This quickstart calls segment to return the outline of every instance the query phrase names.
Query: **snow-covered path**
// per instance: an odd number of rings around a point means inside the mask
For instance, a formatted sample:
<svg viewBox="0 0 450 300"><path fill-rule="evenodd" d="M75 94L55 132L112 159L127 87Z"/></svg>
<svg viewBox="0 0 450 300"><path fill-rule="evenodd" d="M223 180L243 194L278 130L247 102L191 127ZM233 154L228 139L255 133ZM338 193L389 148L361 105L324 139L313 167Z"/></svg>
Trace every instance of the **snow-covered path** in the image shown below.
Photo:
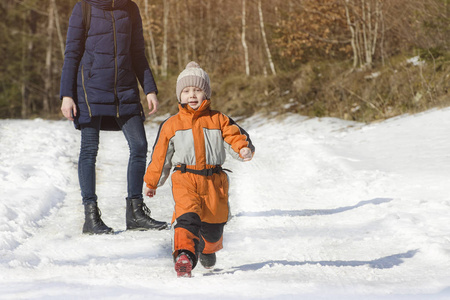
<svg viewBox="0 0 450 300"><path fill-rule="evenodd" d="M119 299L211 299L364 299L450 299L450 199L447 189L450 182L450 109L430 111L413 116L405 116L370 125L366 125L334 119L308 119L298 116L269 120L256 117L240 122L248 130L256 147L256 155L250 163L243 163L228 159L224 167L231 169L230 203L233 217L225 228L224 249L218 253L218 263L213 271L196 268L192 279L178 279L172 269L170 231L130 232L125 230L126 169L129 149L121 132L102 132L97 172L98 195L103 220L117 232L113 235L99 236L82 236L83 209L80 199L77 175L79 134L69 122L0 120L0 299L79 299L84 298ZM155 219L170 221L172 212L171 194L168 184L157 191L157 197L145 200ZM157 128L157 123L148 123L146 127L151 151Z"/></svg>

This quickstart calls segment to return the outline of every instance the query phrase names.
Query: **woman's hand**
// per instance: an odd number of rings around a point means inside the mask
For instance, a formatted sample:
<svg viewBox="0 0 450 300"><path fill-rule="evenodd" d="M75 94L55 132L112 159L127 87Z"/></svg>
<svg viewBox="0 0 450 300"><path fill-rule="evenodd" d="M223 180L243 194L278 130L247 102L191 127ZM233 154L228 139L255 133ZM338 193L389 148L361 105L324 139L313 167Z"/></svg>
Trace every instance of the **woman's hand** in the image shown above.
<svg viewBox="0 0 450 300"><path fill-rule="evenodd" d="M146 97L148 103L148 107L150 111L149 114L150 115L151 115L157 112L159 104L159 102L155 93L148 93Z"/></svg>
<svg viewBox="0 0 450 300"><path fill-rule="evenodd" d="M76 105L72 97L63 97L62 101L61 110L63 114L68 120L73 121L75 116L77 115L77 110Z"/></svg>

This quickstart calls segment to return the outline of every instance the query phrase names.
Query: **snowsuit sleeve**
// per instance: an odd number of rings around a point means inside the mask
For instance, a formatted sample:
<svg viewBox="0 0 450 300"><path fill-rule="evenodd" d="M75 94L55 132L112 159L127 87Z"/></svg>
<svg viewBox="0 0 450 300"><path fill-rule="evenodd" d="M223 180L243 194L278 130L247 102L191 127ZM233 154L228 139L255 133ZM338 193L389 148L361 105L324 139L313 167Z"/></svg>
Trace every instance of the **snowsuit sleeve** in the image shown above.
<svg viewBox="0 0 450 300"><path fill-rule="evenodd" d="M81 2L78 2L74 7L72 14L69 20L69 25L67 35L65 53L60 85L60 100L65 96L73 98L76 102L77 77L78 67L84 52L85 35L85 31L82 14Z"/></svg>
<svg viewBox="0 0 450 300"><path fill-rule="evenodd" d="M170 132L168 124L166 120L165 122L161 124L158 132L151 157L151 160L148 166L144 179L147 187L151 189L155 189L163 185L167 179L169 177L172 165L172 158L174 151L174 146L171 140L173 138L174 134Z"/></svg>
<svg viewBox="0 0 450 300"><path fill-rule="evenodd" d="M255 148L250 138L249 134L232 119L224 114L221 114L221 125L222 135L225 142L225 146L226 150L230 153L233 158L243 161L243 159L239 153L241 149L247 147L251 150L253 155L255 151Z"/></svg>
<svg viewBox="0 0 450 300"><path fill-rule="evenodd" d="M145 45L143 33L142 19L141 18L138 6L133 2L129 2L134 6L130 9L134 10L131 16L135 19L132 22L132 31L131 52L132 62L134 71L146 95L152 92L158 93L157 87L151 70L147 59L145 55Z"/></svg>

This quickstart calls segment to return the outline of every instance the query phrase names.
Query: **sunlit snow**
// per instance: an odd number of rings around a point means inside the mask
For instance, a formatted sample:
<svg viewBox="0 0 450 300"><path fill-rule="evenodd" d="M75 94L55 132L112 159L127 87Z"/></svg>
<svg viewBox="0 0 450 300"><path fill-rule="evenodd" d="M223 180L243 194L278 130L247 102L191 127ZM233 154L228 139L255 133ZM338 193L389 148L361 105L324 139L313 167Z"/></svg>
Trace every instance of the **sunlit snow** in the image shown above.
<svg viewBox="0 0 450 300"><path fill-rule="evenodd" d="M0 120L0 299L322 299L450 299L450 108L407 115L368 125L331 118L309 118L293 115L280 119L268 119L258 116L239 122L249 132L256 147L256 154L251 162L242 163L229 158L223 167L231 169L230 202L232 217L225 229L224 248L217 254L218 262L213 271L197 267L193 272L193 278L177 278L171 258L171 230L139 232L125 230L126 173L128 148L122 132L102 132L97 171L97 191L103 220L117 232L113 235L91 236L81 234L83 215L77 176L77 164L80 139L79 132L67 121L21 120ZM168 181L152 199L145 199L155 219L170 221L173 203ZM147 122L146 127L150 152L158 129L158 122Z"/></svg>

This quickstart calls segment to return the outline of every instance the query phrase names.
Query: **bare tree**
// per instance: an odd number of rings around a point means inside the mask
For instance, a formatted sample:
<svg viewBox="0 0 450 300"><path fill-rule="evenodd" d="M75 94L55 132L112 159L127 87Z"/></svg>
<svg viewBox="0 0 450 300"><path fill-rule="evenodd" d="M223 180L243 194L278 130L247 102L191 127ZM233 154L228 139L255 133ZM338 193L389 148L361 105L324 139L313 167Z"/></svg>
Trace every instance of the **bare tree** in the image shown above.
<svg viewBox="0 0 450 300"><path fill-rule="evenodd" d="M259 14L260 28L263 41L264 47L266 51L270 67L273 75L276 75L275 67L273 62L271 52L267 41L265 29L264 24L263 14L261 4L261 0L258 0L258 10Z"/></svg>
<svg viewBox="0 0 450 300"><path fill-rule="evenodd" d="M358 64L359 59L358 58L358 53L359 53L357 48L356 39L357 35L356 34L356 29L354 25L351 20L350 16L349 7L349 3L348 5L349 0L345 0L344 3L345 10L347 19L347 23L351 34L351 44L353 51L353 68L356 68Z"/></svg>
<svg viewBox="0 0 450 300"><path fill-rule="evenodd" d="M33 47L33 40L28 38L26 33L29 31L29 27L27 24L28 15L31 13L25 11L23 21L22 50L21 73L21 83L20 87L22 100L21 103L21 117L24 118L28 117L29 103L29 95L27 87L27 78L26 73L27 63L29 58L29 54Z"/></svg>
<svg viewBox="0 0 450 300"><path fill-rule="evenodd" d="M58 11L58 9L55 2L54 5L54 11L55 17L54 15L57 32L58 39L61 53L61 58L64 59L64 50L65 46L64 45L64 39L61 30L60 21Z"/></svg>
<svg viewBox="0 0 450 300"><path fill-rule="evenodd" d="M144 0L144 28L145 28L149 38L148 41L149 45L147 45L147 49L150 61L150 64L152 68L153 72L157 73L158 67L158 61L156 52L156 48L153 33L151 21L152 19L151 9L149 7L148 0Z"/></svg>
<svg viewBox="0 0 450 300"><path fill-rule="evenodd" d="M51 109L52 87L52 63L53 41L54 21L55 12L54 14L55 6L55 0L49 0L48 15L47 38L47 46L45 62L45 69L44 86L45 92L43 100L43 107L44 113L49 114Z"/></svg>
<svg viewBox="0 0 450 300"><path fill-rule="evenodd" d="M175 35L175 41L177 52L176 50L177 59L178 69L181 69L183 65L184 61L184 52L181 33L181 26L182 14L179 8L179 3L180 2L176 1L173 8L174 14L179 17L173 18L174 29Z"/></svg>
<svg viewBox="0 0 450 300"><path fill-rule="evenodd" d="M242 29L241 40L244 51L244 57L245 71L247 76L251 75L250 74L249 59L248 48L246 40L246 0L242 0Z"/></svg>
<svg viewBox="0 0 450 300"><path fill-rule="evenodd" d="M161 74L163 77L167 77L168 73L167 74L168 68L168 42L169 18L170 4L170 0L163 0L163 48L162 59L161 70Z"/></svg>
<svg viewBox="0 0 450 300"><path fill-rule="evenodd" d="M450 24L450 0L397 0L393 2L383 3L388 8L384 16L391 30L391 37L393 34L396 38L394 47L404 46L406 45L399 45L397 41L423 49L445 49L448 51L450 48L450 27L447 25Z"/></svg>
<svg viewBox="0 0 450 300"><path fill-rule="evenodd" d="M353 67L371 67L373 63L373 58L378 45L378 38L385 34L380 30L384 30L382 7L382 0L344 0L343 3L345 10L348 25L351 35L351 44L353 51Z"/></svg>

